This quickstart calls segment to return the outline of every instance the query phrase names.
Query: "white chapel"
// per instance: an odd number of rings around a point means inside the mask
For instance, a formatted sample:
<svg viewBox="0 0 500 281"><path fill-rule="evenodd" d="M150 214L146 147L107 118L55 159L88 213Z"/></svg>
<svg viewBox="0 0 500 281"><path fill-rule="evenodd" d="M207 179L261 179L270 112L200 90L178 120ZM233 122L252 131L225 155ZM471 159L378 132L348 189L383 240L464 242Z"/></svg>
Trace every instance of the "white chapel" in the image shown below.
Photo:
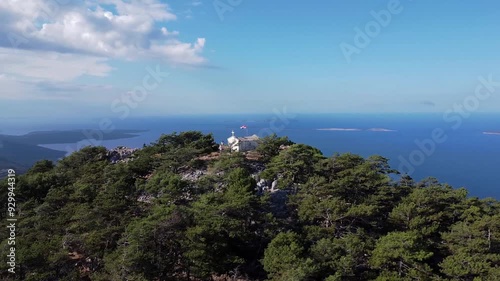
<svg viewBox="0 0 500 281"><path fill-rule="evenodd" d="M232 136L227 139L228 145L231 149L232 151L239 152L243 152L253 150L257 149L259 137L255 134L251 136L243 137L236 137L234 131L232 131Z"/></svg>

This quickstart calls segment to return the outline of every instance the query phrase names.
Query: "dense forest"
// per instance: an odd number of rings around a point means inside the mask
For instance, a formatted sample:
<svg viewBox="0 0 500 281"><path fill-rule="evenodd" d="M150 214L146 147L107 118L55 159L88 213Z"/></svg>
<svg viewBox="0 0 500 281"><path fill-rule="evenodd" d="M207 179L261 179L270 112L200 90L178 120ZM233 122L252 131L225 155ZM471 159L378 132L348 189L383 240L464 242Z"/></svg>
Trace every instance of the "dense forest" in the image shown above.
<svg viewBox="0 0 500 281"><path fill-rule="evenodd" d="M5 280L93 280L97 281L194 280L327 280L500 280L500 203L495 200L470 197L464 188L455 189L432 178L417 182L390 167L387 159L380 156L365 158L351 154L338 154L328 157L312 146L292 143L287 137L269 136L262 139L256 151L241 153L219 151L212 135L191 131L163 135L155 142L136 151L129 158L118 161L109 161L109 152L103 147L86 147L55 163L47 160L37 162L26 174L16 176L16 274L9 273L6 255L9 251L6 211L1 211L2 258L0 279ZM7 210L8 184L6 179L1 181L1 202Z"/></svg>

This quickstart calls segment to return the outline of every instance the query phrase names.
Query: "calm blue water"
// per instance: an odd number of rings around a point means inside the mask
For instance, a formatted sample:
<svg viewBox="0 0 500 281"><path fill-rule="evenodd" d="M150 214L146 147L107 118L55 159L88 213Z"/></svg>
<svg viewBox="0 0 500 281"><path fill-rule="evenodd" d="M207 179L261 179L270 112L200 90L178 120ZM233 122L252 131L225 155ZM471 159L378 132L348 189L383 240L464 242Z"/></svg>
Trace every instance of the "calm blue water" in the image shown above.
<svg viewBox="0 0 500 281"><path fill-rule="evenodd" d="M241 115L233 116L227 115L207 116L139 118L113 122L117 129L142 129L148 131L134 138L101 142L97 143L111 148L120 145L132 147L140 147L155 140L163 133L179 132L189 130L198 130L208 133L213 133L217 142L226 141L233 129L237 135L255 134L263 136L273 131L281 136L286 135L294 142L307 144L319 148L327 157L337 152L341 153L350 152L366 156L377 154L389 158L392 167L410 173L414 179L419 180L428 176L432 176L455 187L466 187L472 196L500 198L500 135L484 135L484 131L500 131L500 114L475 114L469 118L462 120L462 124L453 129L454 122L445 122L442 115L434 114L415 114L411 115L397 114L373 115L345 114L332 114L328 115L298 115L289 118L284 122L274 115ZM99 119L90 124L74 124L38 126L39 129L68 129L97 127ZM447 139L443 142L430 144L433 130L437 128L442 129ZM427 139L427 152L417 146L415 142ZM317 130L326 128L359 129L355 131L337 131ZM68 145L47 145L55 149L66 150ZM372 128L383 128L393 131L368 131ZM239 129L242 125L247 125L248 131ZM17 131L12 133L23 133L19 126Z"/></svg>

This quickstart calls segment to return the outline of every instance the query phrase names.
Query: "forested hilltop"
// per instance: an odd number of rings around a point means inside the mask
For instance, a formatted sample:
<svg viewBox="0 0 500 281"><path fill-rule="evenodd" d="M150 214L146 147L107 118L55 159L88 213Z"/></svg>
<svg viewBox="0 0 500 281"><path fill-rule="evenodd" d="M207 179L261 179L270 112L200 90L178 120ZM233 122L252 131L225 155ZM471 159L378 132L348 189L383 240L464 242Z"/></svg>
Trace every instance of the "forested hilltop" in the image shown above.
<svg viewBox="0 0 500 281"><path fill-rule="evenodd" d="M212 136L192 131L161 136L157 141L134 152L129 158L111 162L109 152L103 147L88 147L74 153L55 164L49 161L39 161L25 174L16 176L17 223L16 228L16 275L7 272L6 256L9 250L6 211L1 211L2 258L2 280L97 280L101 281L186 280L273 280L500 280L500 203L493 199L468 198L466 189L454 189L431 178L415 183L408 175L392 181L397 172L388 165L388 160L380 156L365 158L351 154L324 156L318 149L302 144L295 144L285 137L270 136L262 139L257 150L245 153L220 152ZM7 180L3 180L1 192L2 206L7 206Z"/></svg>

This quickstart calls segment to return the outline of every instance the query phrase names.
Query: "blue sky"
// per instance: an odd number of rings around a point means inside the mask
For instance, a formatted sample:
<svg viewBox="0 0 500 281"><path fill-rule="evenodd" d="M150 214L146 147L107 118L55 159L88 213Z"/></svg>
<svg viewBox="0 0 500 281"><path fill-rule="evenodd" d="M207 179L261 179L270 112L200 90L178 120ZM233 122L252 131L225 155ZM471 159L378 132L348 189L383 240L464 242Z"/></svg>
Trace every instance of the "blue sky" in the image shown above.
<svg viewBox="0 0 500 281"><path fill-rule="evenodd" d="M6 0L0 3L0 16L6 21L0 28L0 61L0 102L5 118L41 118L49 115L63 118L113 116L125 116L124 105L128 116L217 113L272 113L273 109L285 107L294 112L444 112L473 95L478 83L478 77L491 75L494 81L500 81L500 2L492 0L468 1L392 0L360 1L331 1L193 0L155 1L89 0L50 6L55 0L23 1ZM365 28L376 21L372 13L391 15L384 27L377 21L378 29L364 46L356 45L357 28L366 34ZM146 69L160 71L162 76L141 97L139 91L128 103L124 101L134 89L144 89L143 81L150 72ZM500 110L500 86L497 91L479 104L477 111L492 112ZM343 43L358 49L347 60L341 47Z"/></svg>

